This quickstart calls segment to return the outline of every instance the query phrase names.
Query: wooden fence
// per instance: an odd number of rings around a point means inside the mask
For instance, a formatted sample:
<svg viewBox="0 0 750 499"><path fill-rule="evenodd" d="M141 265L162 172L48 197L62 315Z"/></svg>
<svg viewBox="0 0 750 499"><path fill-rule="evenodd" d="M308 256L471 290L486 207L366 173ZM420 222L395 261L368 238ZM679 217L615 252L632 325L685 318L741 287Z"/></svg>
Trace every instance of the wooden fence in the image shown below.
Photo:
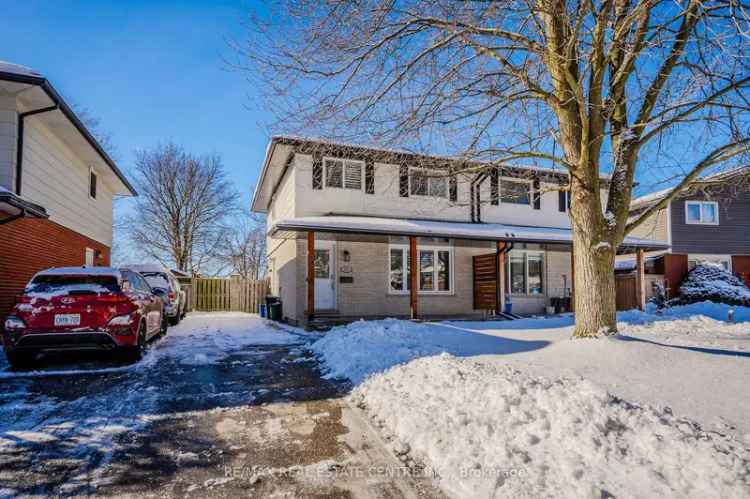
<svg viewBox="0 0 750 499"><path fill-rule="evenodd" d="M260 304L264 302L269 290L268 280L253 280L236 277L228 278L193 278L186 290L188 294L188 301L191 305L191 310L202 311L239 311L251 313L259 313Z"/></svg>

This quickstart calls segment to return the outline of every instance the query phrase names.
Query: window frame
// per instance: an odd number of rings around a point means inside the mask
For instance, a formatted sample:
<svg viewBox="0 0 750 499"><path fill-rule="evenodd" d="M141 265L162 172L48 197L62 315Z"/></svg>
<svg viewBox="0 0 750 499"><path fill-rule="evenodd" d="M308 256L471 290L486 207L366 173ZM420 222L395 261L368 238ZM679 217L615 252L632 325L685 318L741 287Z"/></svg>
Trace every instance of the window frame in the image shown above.
<svg viewBox="0 0 750 499"><path fill-rule="evenodd" d="M534 297L542 297L546 296L547 289L546 260L546 252L543 250L537 250L513 249L508 255L506 259L506 276L507 288L511 296ZM525 276L525 293L518 293L512 292L511 271L511 256L517 256L523 254ZM529 278L529 255L536 257L540 257L541 261L541 268L540 272L541 280L541 292L533 294L529 292L530 287Z"/></svg>
<svg viewBox="0 0 750 499"><path fill-rule="evenodd" d="M89 199L96 200L98 195L99 185L98 178L98 174L94 168L90 166L88 174L88 180L87 184L88 188L87 194ZM92 185L93 187L93 197L92 194ZM93 177L93 182L91 181Z"/></svg>
<svg viewBox="0 0 750 499"><path fill-rule="evenodd" d="M527 206L533 209L534 203L533 184L533 180L500 176L498 190L498 195L499 203L520 206ZM506 182L524 184L528 186L528 203L508 201L503 197L503 183Z"/></svg>
<svg viewBox="0 0 750 499"><path fill-rule="evenodd" d="M324 189L337 189L363 192L365 185L365 161L356 159L344 158L326 156L322 158L323 176L323 180L322 184ZM335 162L341 162L342 167L341 176L342 183L341 187L328 185L328 161ZM360 178L359 187L351 187L347 186L347 178L346 174L347 164L355 164L359 165Z"/></svg>
<svg viewBox="0 0 750 499"><path fill-rule="evenodd" d="M412 262L412 265L417 265L417 275L418 289L417 291L419 295L454 295L456 287L455 284L455 250L452 240L445 244L417 244L417 262ZM392 295L409 295L408 282L409 277L408 270L408 263L410 248L409 243L390 242L388 246L387 261L386 284L387 294ZM438 264L439 260L439 252L444 251L448 253L448 261L449 267L448 272L449 286L449 290L425 290L421 289L421 272L419 268L420 254L427 251L431 251L433 255L433 286L437 288L439 280ZM401 251L402 257L403 273L404 277L402 290L396 290L391 287L391 255L393 250L397 250Z"/></svg>
<svg viewBox="0 0 750 499"><path fill-rule="evenodd" d="M419 167L409 167L409 196L428 197L436 199L444 199L448 200L450 196L450 191L448 178L449 176L443 171ZM415 172L419 172L426 176L426 194L421 194L413 192L413 180L415 176ZM443 195L437 195L431 194L431 181L439 180L443 181L445 189Z"/></svg>
<svg viewBox="0 0 750 499"><path fill-rule="evenodd" d="M686 200L685 203L685 223L688 225L711 225L716 226L720 224L719 205L717 201ZM703 205L711 205L714 207L715 217L715 221L704 221L703 212ZM691 221L689 214L689 209L690 205L698 205L700 214L698 221Z"/></svg>

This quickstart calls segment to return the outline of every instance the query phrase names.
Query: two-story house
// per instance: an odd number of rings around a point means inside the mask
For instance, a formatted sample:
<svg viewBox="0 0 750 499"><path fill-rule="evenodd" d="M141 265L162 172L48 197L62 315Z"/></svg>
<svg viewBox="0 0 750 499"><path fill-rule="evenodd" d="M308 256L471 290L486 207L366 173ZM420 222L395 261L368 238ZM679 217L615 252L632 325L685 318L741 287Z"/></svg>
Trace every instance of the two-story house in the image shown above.
<svg viewBox="0 0 750 499"><path fill-rule="evenodd" d="M0 319L12 308L14 298L37 271L54 266L109 265L113 234L113 197L118 196L133 196L135 191L113 161L46 78L33 70L0 61Z"/></svg>
<svg viewBox="0 0 750 499"><path fill-rule="evenodd" d="M702 262L718 263L728 270L749 280L750 274L750 167L744 166L732 170L705 176L697 180L641 225L633 231L632 236L666 242L670 247L669 252L686 256L687 270ZM661 201L672 189L667 189L635 199L631 205L632 211L636 214Z"/></svg>
<svg viewBox="0 0 750 499"><path fill-rule="evenodd" d="M274 137L270 142L252 202L253 211L267 214L269 266L272 292L281 298L285 319L302 323L316 316L348 318L397 316L448 317L482 315L486 310L504 311L506 297L511 298L513 314L543 313L553 298L569 297L573 290L568 193L560 187L568 184L567 173L555 170L506 166L496 167L447 158L290 137ZM627 249L642 247L651 250L665 248L664 243L628 238Z"/></svg>

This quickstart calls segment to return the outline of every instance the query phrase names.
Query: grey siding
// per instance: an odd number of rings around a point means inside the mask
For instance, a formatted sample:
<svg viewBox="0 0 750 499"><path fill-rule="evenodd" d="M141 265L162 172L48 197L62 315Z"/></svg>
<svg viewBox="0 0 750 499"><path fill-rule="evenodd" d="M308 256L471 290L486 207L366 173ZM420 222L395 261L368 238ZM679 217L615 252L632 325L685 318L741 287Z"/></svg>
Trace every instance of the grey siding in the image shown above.
<svg viewBox="0 0 750 499"><path fill-rule="evenodd" d="M709 196L698 194L675 200L671 203L672 253L691 253L741 255L750 255L750 193L746 192L732 193L723 193L719 192ZM706 200L719 202L719 225L706 225L686 224L685 217L685 203L689 200Z"/></svg>

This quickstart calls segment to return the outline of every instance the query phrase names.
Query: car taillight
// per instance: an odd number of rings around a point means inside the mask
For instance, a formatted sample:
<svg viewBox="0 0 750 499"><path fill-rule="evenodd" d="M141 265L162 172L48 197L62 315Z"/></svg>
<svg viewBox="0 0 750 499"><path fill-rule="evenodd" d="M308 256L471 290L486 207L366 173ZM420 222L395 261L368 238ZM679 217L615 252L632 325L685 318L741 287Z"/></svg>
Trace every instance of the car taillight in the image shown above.
<svg viewBox="0 0 750 499"><path fill-rule="evenodd" d="M175 298L175 293L173 291L169 291L168 294L169 301L170 300L174 300Z"/></svg>
<svg viewBox="0 0 750 499"><path fill-rule="evenodd" d="M128 326L132 323L132 318L131 314L126 314L124 315L116 316L109 321L107 325L114 326Z"/></svg>
<svg viewBox="0 0 750 499"><path fill-rule="evenodd" d="M6 331L16 331L21 330L26 328L26 325L23 320L17 317L13 316L9 316L4 323L4 327Z"/></svg>

